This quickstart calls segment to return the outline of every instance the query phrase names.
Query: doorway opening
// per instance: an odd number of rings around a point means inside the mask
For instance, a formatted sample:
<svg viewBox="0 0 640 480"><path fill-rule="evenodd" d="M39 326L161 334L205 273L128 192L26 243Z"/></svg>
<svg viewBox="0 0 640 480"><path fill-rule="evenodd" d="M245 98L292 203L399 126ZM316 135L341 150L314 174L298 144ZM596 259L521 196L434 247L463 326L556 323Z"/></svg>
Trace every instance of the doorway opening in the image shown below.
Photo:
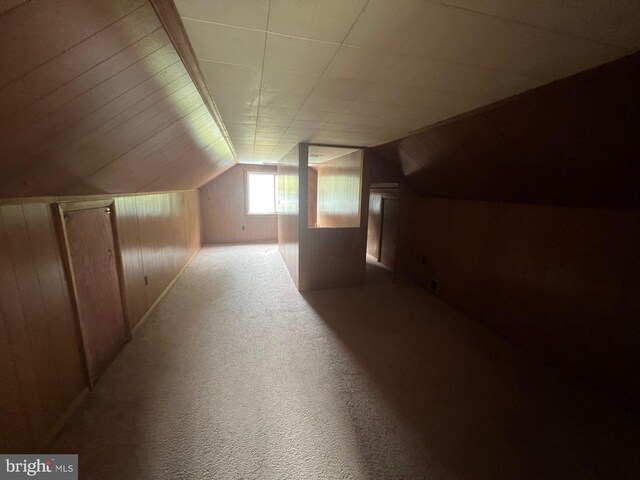
<svg viewBox="0 0 640 480"><path fill-rule="evenodd" d="M398 227L399 219L399 185L395 183L379 183L371 185L369 200L369 206L367 236L367 283L378 283L391 281L396 264Z"/></svg>

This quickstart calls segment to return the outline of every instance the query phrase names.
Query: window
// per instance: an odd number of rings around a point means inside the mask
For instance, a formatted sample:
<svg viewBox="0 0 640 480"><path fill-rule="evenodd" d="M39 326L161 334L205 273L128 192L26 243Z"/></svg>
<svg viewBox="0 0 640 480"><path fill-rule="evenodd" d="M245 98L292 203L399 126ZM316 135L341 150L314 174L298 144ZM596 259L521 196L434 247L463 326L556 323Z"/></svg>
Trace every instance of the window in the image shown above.
<svg viewBox="0 0 640 480"><path fill-rule="evenodd" d="M276 193L277 175L273 173L257 172L247 172L247 213L257 215L267 215L276 213Z"/></svg>

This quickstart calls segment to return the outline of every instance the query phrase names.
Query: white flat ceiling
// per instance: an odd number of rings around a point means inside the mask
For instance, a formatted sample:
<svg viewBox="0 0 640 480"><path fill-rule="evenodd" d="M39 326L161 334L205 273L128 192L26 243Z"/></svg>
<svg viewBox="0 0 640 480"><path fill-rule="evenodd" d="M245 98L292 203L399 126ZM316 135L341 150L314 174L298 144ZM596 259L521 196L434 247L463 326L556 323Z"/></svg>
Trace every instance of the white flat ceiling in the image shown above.
<svg viewBox="0 0 640 480"><path fill-rule="evenodd" d="M219 108L241 162L274 162L300 141L328 144L368 146L378 145L434 123L626 55L640 48L640 1L614 0L440 0L175 0L211 94Z"/></svg>

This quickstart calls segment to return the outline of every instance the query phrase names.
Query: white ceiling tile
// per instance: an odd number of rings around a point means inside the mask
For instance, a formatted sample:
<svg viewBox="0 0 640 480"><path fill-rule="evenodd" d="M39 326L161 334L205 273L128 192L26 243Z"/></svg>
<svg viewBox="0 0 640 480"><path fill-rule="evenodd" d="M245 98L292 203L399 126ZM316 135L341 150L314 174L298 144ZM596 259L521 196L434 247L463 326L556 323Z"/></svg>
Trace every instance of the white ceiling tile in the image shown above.
<svg viewBox="0 0 640 480"><path fill-rule="evenodd" d="M312 75L276 69L265 68L262 77L262 88L267 91L274 92L284 92L296 95L300 94L305 95L309 94L320 77L319 75Z"/></svg>
<svg viewBox="0 0 640 480"><path fill-rule="evenodd" d="M271 0L271 5L269 19L269 31L305 38L341 43L362 10L363 6L367 3L366 0L324 0L320 1L298 0Z"/></svg>
<svg viewBox="0 0 640 480"><path fill-rule="evenodd" d="M269 0L177 0L184 22L208 85L241 157L253 162L281 157L300 141L370 145L397 138L434 123L614 59L638 48L640 37L638 0L623 0L619 2L488 0L271 0L271 13L267 13Z"/></svg>
<svg viewBox="0 0 640 480"><path fill-rule="evenodd" d="M257 127L256 132L257 135L264 135L281 136L286 132L286 127L282 127L270 125L259 124Z"/></svg>
<svg viewBox="0 0 640 480"><path fill-rule="evenodd" d="M373 84L373 82L364 80L344 78L336 78L323 76L317 83L313 90L313 94L320 97L335 99L352 100L358 97L361 92Z"/></svg>
<svg viewBox="0 0 640 480"><path fill-rule="evenodd" d="M330 43L320 42L280 35L268 34L265 56L265 67L271 69L276 69L302 73L307 74L321 74L327 65L337 49L339 45Z"/></svg>
<svg viewBox="0 0 640 480"><path fill-rule="evenodd" d="M267 116L263 115L260 113L258 117L257 124L264 126L282 127L286 127L290 124L293 117L287 118L283 118Z"/></svg>
<svg viewBox="0 0 640 480"><path fill-rule="evenodd" d="M207 84L213 86L238 86L249 89L259 89L260 85L260 68L255 66L239 65L209 61L207 60L199 60L200 68Z"/></svg>
<svg viewBox="0 0 640 480"><path fill-rule="evenodd" d="M251 30L186 19L183 22L196 55L200 59L243 65L248 65L261 67L263 58L265 37L265 33Z"/></svg>
<svg viewBox="0 0 640 480"><path fill-rule="evenodd" d="M385 72L393 69L396 61L395 55L383 53L378 51L342 46L338 51L325 72L325 77L356 79L373 82Z"/></svg>
<svg viewBox="0 0 640 480"><path fill-rule="evenodd" d="M265 30L266 28L269 6L269 0L175 0L175 4L181 17L186 17L224 24L256 29Z"/></svg>
<svg viewBox="0 0 640 480"><path fill-rule="evenodd" d="M260 98L260 106L270 106L291 109L299 109L302 105L307 97L306 95L294 94L283 92L274 92L262 90Z"/></svg>
<svg viewBox="0 0 640 480"><path fill-rule="evenodd" d="M370 0L345 40L346 45L374 50L405 53L410 46L406 40L407 29L412 25L423 22L426 20L417 16L415 10L421 2L420 0L404 0L400 1L378 0Z"/></svg>
<svg viewBox="0 0 640 480"><path fill-rule="evenodd" d="M218 85L218 86L207 85L214 99L219 98L221 104L234 104L239 106L243 106L247 108L252 108L257 107L259 99L259 89L250 89L239 86Z"/></svg>
<svg viewBox="0 0 640 480"><path fill-rule="evenodd" d="M260 122L264 118L287 120L291 121L297 113L298 109L270 106L261 106L259 114Z"/></svg>
<svg viewBox="0 0 640 480"><path fill-rule="evenodd" d="M305 104L298 113L296 117L297 120L320 121L328 121L333 112L319 111L309 108L308 104Z"/></svg>
<svg viewBox="0 0 640 480"><path fill-rule="evenodd" d="M299 129L306 130L304 129L314 130L321 129L326 123L322 121L318 121L302 120L297 118L291 123L290 128L295 129Z"/></svg>
<svg viewBox="0 0 640 480"><path fill-rule="evenodd" d="M332 112L340 112L345 109L349 102L348 100L330 98L312 93L305 101L303 108L309 110Z"/></svg>

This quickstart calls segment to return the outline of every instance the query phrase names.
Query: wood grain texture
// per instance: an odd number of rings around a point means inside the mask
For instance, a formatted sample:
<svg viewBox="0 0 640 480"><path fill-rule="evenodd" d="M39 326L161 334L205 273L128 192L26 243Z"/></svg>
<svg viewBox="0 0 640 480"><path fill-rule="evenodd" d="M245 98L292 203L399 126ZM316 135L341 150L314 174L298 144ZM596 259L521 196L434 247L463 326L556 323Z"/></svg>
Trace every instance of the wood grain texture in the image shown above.
<svg viewBox="0 0 640 480"><path fill-rule="evenodd" d="M318 203L318 173L317 168L309 167L308 172L308 204L307 208L308 212L308 226L311 228L317 227Z"/></svg>
<svg viewBox="0 0 640 480"><path fill-rule="evenodd" d="M69 262L72 271L78 316L90 381L92 385L103 373L125 344L127 337L118 273L115 244L111 217L113 213L110 207L100 207L73 211L64 213L65 236L68 248Z"/></svg>
<svg viewBox="0 0 640 480"><path fill-rule="evenodd" d="M251 172L260 172L277 173L277 166L243 165L236 165L199 189L200 201L200 208L202 215L202 244L231 243L254 243L277 242L277 215L247 215L246 200L247 196L246 187L246 173Z"/></svg>
<svg viewBox="0 0 640 480"><path fill-rule="evenodd" d="M221 129L211 115L190 75L148 0L118 0L113 2L66 0L34 0L17 6L0 16L3 35L0 41L0 142L2 146L0 195L7 197L153 191L161 183L164 190L198 187L235 162L235 157Z"/></svg>
<svg viewBox="0 0 640 480"><path fill-rule="evenodd" d="M640 383L637 371L640 364L639 324L640 306L637 300L640 233L640 216L637 211L624 211L423 198L414 203L410 235L415 240L411 249L411 268L417 281L427 275L439 281L438 296L471 316L499 331L545 360L562 367L595 386L609 390L631 404L640 405ZM421 257L427 258L426 267L421 264Z"/></svg>
<svg viewBox="0 0 640 480"><path fill-rule="evenodd" d="M37 451L44 448L68 410L85 390L87 383L86 371L78 325L73 311L59 238L50 203L72 199L58 198L42 199L32 198L26 203L0 204L0 388L2 392L0 400L0 450L13 453ZM181 269L200 248L200 221L198 195L196 190L149 195L123 196L114 198L119 247L122 257L127 314L132 327L136 325ZM145 286L144 275L149 277L149 285ZM88 200L92 197L80 197L73 200Z"/></svg>
<svg viewBox="0 0 640 480"><path fill-rule="evenodd" d="M382 196L383 195L371 192L370 196L367 229L367 254L368 254L379 260L380 250L380 240L382 221Z"/></svg>
<svg viewBox="0 0 640 480"><path fill-rule="evenodd" d="M71 305L59 248L49 208L46 204L0 206L0 302L3 324L3 352L2 357L3 381L8 388L3 390L3 406L4 427L0 432L0 443L7 452L27 452L39 447L69 405L84 389L86 381L80 341Z"/></svg>
<svg viewBox="0 0 640 480"><path fill-rule="evenodd" d="M317 223L320 228L340 228L344 227L355 228L359 227L361 218L360 212L361 208L362 170L363 153L360 149L351 153L317 165L318 174L317 183Z"/></svg>
<svg viewBox="0 0 640 480"><path fill-rule="evenodd" d="M399 163L405 175L419 193L423 196L598 208L634 209L640 208L640 168L637 161L640 139L640 52L616 61L544 86L436 125L400 140L371 149L371 154L392 165Z"/></svg>
<svg viewBox="0 0 640 480"><path fill-rule="evenodd" d="M367 223L369 199L369 173L368 166L362 159L362 151L357 151L347 156L338 158L336 163L327 167L326 174L330 176L344 176L348 178L335 180L331 178L325 186L325 200L321 199L321 191L322 166L332 162L327 162L319 167L318 180L318 223L322 226L321 212L325 212L327 218L339 224L350 223L357 223L357 227L340 226L325 228L309 228L307 219L308 205L308 145L302 144L305 148L300 157L300 184L306 187L299 192L300 209L302 213L299 231L299 290L303 292L318 289L344 287L361 285L364 281L366 266ZM328 206L331 199L343 199L337 203L344 206ZM354 203L353 196L355 191L359 198ZM358 211L357 217L353 217L354 210ZM325 207L320 206L325 201ZM353 177L358 176L357 182Z"/></svg>
<svg viewBox="0 0 640 480"><path fill-rule="evenodd" d="M306 225L306 217L307 199L304 198L301 205L301 195L307 196L307 186L301 190L300 166L301 158L307 159L308 151L308 145L300 144L295 147L280 160L277 167L278 175L278 195L281 201L277 217L279 250L295 284L299 287L300 224ZM302 209L305 219L300 219ZM305 170L307 168L305 159Z"/></svg>

